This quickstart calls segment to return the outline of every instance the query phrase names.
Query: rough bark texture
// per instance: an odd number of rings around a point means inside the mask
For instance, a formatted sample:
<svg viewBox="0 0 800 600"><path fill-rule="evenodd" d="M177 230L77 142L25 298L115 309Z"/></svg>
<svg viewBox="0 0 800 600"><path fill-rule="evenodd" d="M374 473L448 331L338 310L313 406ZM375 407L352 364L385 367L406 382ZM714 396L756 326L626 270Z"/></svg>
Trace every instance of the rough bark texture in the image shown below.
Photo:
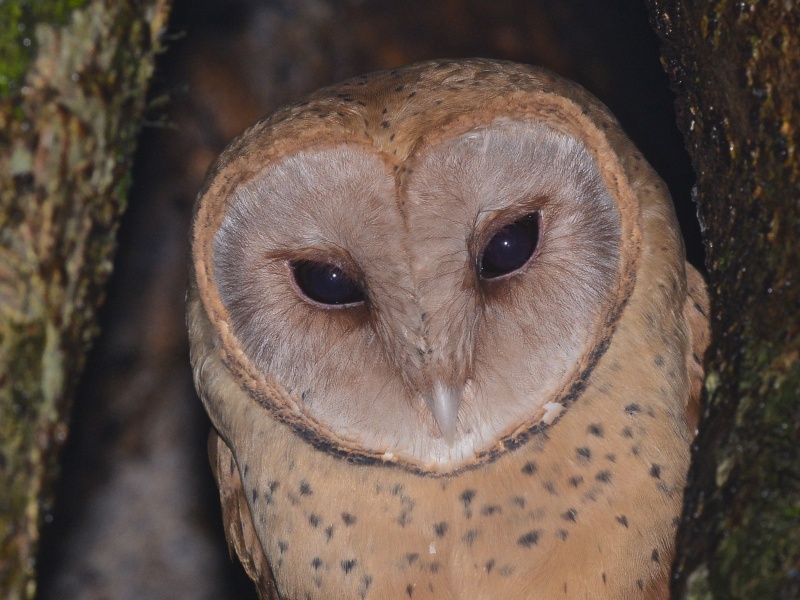
<svg viewBox="0 0 800 600"><path fill-rule="evenodd" d="M168 0L99 0L86 3L75 0L8 1L0 5L4 33L0 43L3 76L0 100L0 339L0 598L32 598L35 592L34 568L40 524L51 502L56 453L67 435L69 400L95 332L95 314L110 270L118 219L125 205L129 169L159 36L167 16Z"/></svg>
<svg viewBox="0 0 800 600"><path fill-rule="evenodd" d="M706 388L708 396L694 455L683 521L679 530L674 597L697 599L757 598L800 599L800 208L800 5L784 1L743 2L688 0L650 0L651 20L663 42L663 62L677 94L678 119L697 173L697 197L700 219L705 232L713 317L713 339Z"/></svg>

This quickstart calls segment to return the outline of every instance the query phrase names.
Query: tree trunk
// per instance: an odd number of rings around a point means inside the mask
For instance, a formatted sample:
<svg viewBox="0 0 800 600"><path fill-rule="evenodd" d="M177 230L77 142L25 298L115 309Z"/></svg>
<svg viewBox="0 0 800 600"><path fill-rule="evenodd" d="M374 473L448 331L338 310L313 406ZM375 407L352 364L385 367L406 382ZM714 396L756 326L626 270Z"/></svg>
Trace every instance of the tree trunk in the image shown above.
<svg viewBox="0 0 800 600"><path fill-rule="evenodd" d="M96 330L96 313L111 266L118 220L125 205L131 159L145 102L145 94L170 0L8 0L0 3L0 240L0 505L0 598L32 598L35 593L34 566L41 523L51 503L57 453L67 436L70 397Z"/></svg>
<svg viewBox="0 0 800 600"><path fill-rule="evenodd" d="M695 599L761 598L800 599L800 244L800 8L795 3L772 0L741 2L689 0L648 0L651 20L663 43L663 62L677 94L678 119L697 174L696 200L705 237L712 308L712 346L708 354L707 399L694 452L682 522L679 531L673 597Z"/></svg>

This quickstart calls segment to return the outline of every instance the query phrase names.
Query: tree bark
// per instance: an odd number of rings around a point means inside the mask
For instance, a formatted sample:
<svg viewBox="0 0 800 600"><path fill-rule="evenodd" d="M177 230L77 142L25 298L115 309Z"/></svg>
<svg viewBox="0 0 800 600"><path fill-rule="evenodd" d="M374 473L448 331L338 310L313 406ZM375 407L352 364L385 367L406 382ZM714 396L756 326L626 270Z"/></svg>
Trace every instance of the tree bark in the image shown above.
<svg viewBox="0 0 800 600"><path fill-rule="evenodd" d="M40 526L51 504L57 452L67 436L70 398L96 330L96 313L111 266L118 220L125 206L131 160L145 104L145 93L168 13L169 0L8 0L0 4L0 73L0 267L0 598L32 598L35 593L35 562Z"/></svg>
<svg viewBox="0 0 800 600"><path fill-rule="evenodd" d="M800 263L800 8L794 3L772 0L740 2L689 0L648 0L651 20L663 43L663 62L675 90L678 119L697 174L696 197L706 245L713 318L706 384L707 399L693 456L682 522L679 528L673 598L704 599L753 598L800 599Z"/></svg>

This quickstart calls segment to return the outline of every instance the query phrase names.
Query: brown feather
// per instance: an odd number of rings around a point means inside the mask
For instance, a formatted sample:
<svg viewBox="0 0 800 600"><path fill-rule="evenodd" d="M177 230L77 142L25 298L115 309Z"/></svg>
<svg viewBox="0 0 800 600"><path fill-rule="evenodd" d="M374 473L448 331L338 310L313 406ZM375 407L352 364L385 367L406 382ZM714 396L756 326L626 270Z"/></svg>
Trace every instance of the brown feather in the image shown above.
<svg viewBox="0 0 800 600"><path fill-rule="evenodd" d="M702 394L705 377L705 356L710 340L710 324L709 320L710 302L706 283L703 277L694 267L686 263L687 295L684 311L686 321L689 327L691 340L690 350L686 360L687 368L690 384L690 389L686 409L688 422L691 430L695 432L699 423Z"/></svg>
<svg viewBox="0 0 800 600"><path fill-rule="evenodd" d="M252 518L233 455L228 447L213 428L209 435L208 446L210 463L219 488L223 520L230 555L233 559L235 553L248 575L255 583L261 600L280 600L273 575L253 528Z"/></svg>

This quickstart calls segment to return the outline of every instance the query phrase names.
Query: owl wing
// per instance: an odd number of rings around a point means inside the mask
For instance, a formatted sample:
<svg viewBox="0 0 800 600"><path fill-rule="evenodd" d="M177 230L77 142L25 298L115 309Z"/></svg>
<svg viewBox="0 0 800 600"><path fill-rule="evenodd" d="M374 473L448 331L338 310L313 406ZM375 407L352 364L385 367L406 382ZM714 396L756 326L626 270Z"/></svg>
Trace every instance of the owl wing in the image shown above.
<svg viewBox="0 0 800 600"><path fill-rule="evenodd" d="M212 429L208 441L208 449L211 466L220 491L223 521L230 554L232 558L234 550L249 576L256 584L260 600L280 600L274 580L271 568L264 554L252 524L252 518L240 477L232 452L216 431Z"/></svg>
<svg viewBox="0 0 800 600"><path fill-rule="evenodd" d="M694 267L686 263L687 295L684 307L684 315L688 326L690 338L690 345L686 360L690 386L686 409L688 423L691 431L695 431L699 421L701 396L705 378L704 356L710 341L709 300L707 285L703 277Z"/></svg>

